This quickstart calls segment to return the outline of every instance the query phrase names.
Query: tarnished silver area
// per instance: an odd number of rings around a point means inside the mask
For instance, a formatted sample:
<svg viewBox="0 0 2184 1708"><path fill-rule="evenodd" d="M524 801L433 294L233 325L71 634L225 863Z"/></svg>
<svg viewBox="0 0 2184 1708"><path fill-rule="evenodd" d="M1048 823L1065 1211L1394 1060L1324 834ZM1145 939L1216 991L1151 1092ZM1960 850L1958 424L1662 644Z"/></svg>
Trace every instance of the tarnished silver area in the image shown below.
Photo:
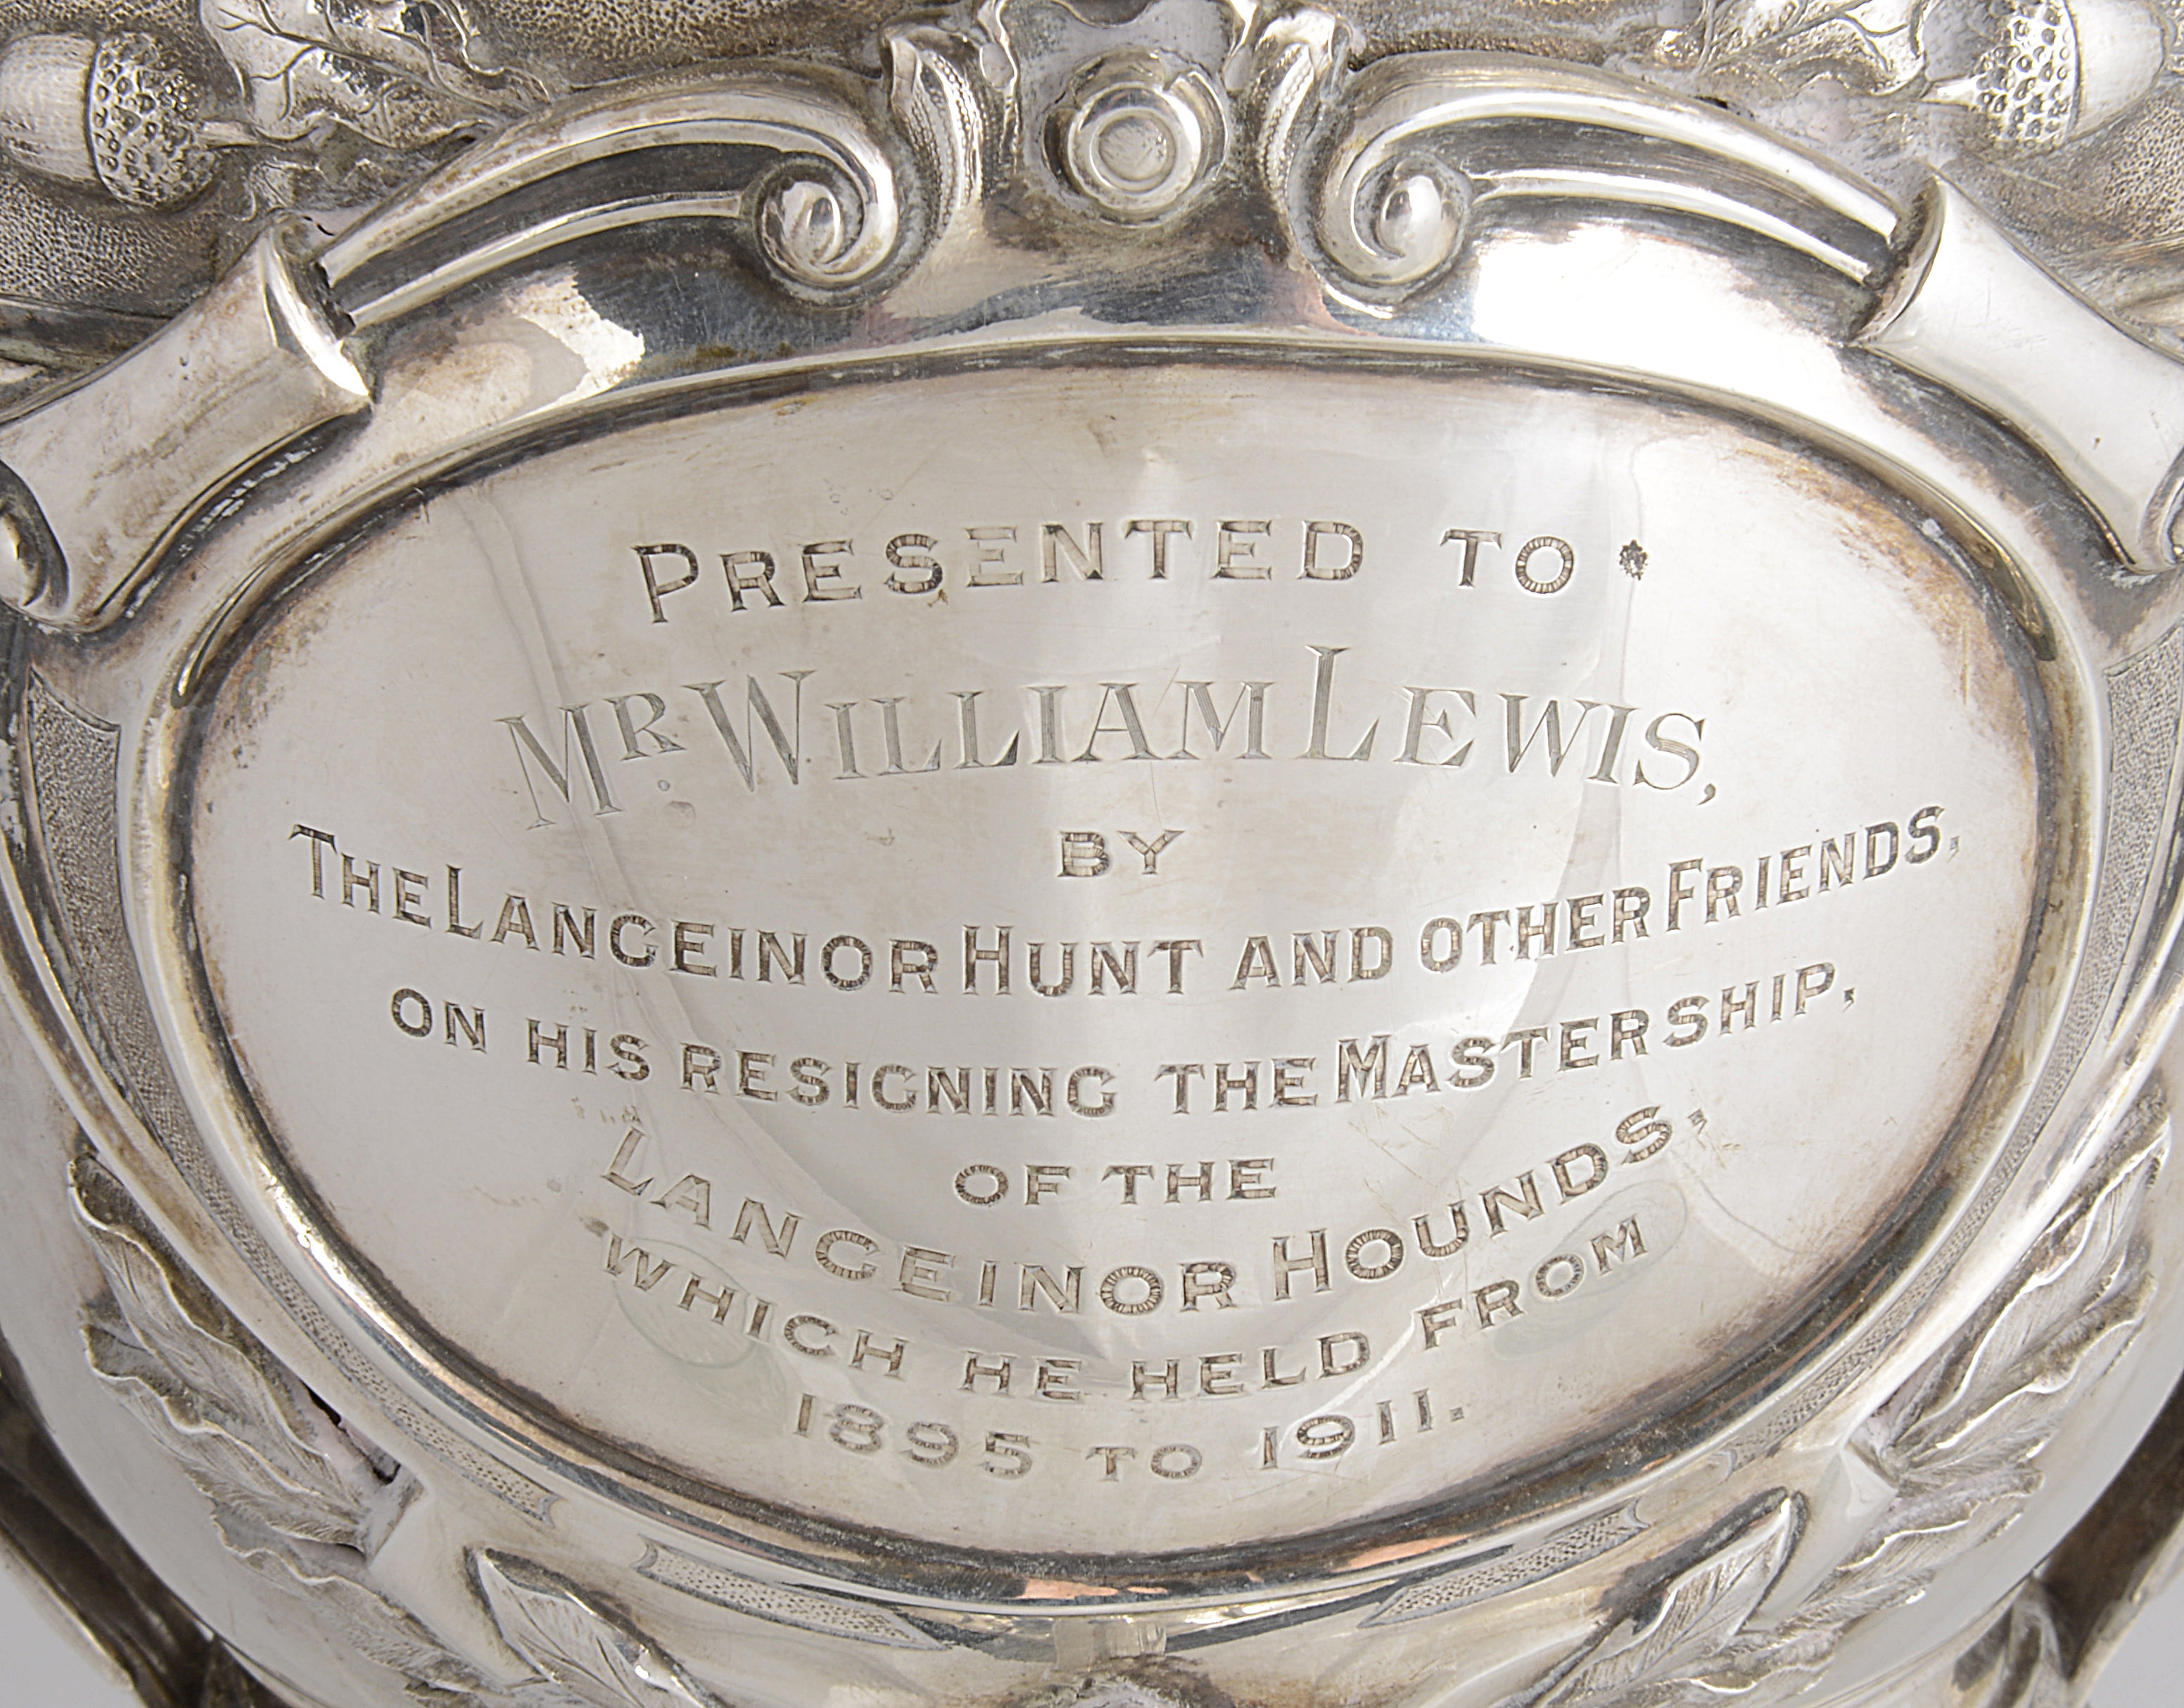
<svg viewBox="0 0 2184 1708"><path fill-rule="evenodd" d="M1448 9L997 0L905 19L582 21L515 6L222 8L105 29L27 17L0 51L4 193L219 254L142 264L35 317L0 445L11 759L0 871L18 1248L0 1255L4 1399L32 1400L89 1485L50 1482L81 1552L24 1544L155 1697L369 1705L1088 1704L1646 1708L1720 1700L1987 1708L2082 1700L2126 1607L2175 1557L2176 1387L2184 1354L2170 1138L2184 698L2184 367L2167 342L2162 231L2131 261L2070 203L2031 220L2010 186L2169 110L2159 30L2128 3L1957 16L1937 5L1550 21Z"/></svg>

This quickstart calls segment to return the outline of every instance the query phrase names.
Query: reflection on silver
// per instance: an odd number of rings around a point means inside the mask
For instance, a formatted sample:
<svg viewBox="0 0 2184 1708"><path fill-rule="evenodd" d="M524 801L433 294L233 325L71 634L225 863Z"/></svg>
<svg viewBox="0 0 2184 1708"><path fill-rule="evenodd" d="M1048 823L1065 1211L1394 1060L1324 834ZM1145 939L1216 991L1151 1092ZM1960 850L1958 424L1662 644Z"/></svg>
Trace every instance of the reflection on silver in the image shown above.
<svg viewBox="0 0 2184 1708"><path fill-rule="evenodd" d="M13 1151L2 1401L31 1396L92 1486L45 1473L86 1633L167 1691L338 1704L1416 1704L1418 1708L1654 1708L1723 1699L1991 1708L2081 1699L2133 1596L2176 1556L2164 1428L2132 1452L2184 1363L2165 1054L2176 1007L2184 403L2169 234L2023 207L2030 162L2121 162L2173 83L2136 0L1960 14L1941 1L1549 21L1414 8L999 0L882 26L813 19L800 57L658 19L577 27L521 4L234 8L103 29L25 14L0 52L0 204L120 236L110 275L20 262L0 469L11 747L2 863Z"/></svg>
<svg viewBox="0 0 2184 1708"><path fill-rule="evenodd" d="M643 1576L711 1604L777 1623L891 1648L930 1649L942 1645L901 1617L878 1606L838 1596L817 1594L788 1585L766 1583L717 1567L675 1549L649 1544L635 1569Z"/></svg>
<svg viewBox="0 0 2184 1708"><path fill-rule="evenodd" d="M1536 1548L1457 1569L1407 1588L1391 1599L1368 1623L1390 1622L1426 1617L1531 1584L1591 1560L1633 1538L1647 1527L1628 1508L1592 1518L1552 1536Z"/></svg>

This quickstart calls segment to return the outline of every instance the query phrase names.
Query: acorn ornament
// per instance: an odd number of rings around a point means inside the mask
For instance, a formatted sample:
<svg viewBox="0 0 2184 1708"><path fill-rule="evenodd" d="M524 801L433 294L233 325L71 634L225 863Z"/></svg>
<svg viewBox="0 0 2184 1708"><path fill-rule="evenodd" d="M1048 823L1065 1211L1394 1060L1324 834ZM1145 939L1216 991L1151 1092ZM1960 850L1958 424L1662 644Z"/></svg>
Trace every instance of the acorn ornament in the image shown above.
<svg viewBox="0 0 2184 1708"><path fill-rule="evenodd" d="M14 164L53 179L100 188L119 202L149 209L173 209L196 196L211 181L220 165L214 131L203 119L209 92L181 68L156 36L127 31L93 39L70 34L36 34L17 38L0 52L0 153Z"/></svg>
<svg viewBox="0 0 2184 1708"><path fill-rule="evenodd" d="M2044 153L2098 131L2134 108L2152 89L2165 60L2161 25L2142 0L1992 0L1995 36L1971 73L1936 83L1924 97L1930 102L1962 106L1985 115L1997 148L2016 153Z"/></svg>

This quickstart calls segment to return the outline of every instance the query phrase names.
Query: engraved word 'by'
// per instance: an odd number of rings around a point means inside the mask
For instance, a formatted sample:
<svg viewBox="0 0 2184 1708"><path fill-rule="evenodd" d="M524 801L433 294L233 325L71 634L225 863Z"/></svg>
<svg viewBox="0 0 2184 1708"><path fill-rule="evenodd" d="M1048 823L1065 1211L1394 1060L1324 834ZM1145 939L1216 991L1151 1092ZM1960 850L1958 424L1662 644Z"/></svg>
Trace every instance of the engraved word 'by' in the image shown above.
<svg viewBox="0 0 2184 1708"><path fill-rule="evenodd" d="M1061 876L1069 878L1099 877L1116 869L1105 833L1096 831L1065 831L1061 833ZM1134 832L1120 832L1121 839L1141 858L1143 876L1156 876L1158 857L1185 832L1165 828L1150 841Z"/></svg>

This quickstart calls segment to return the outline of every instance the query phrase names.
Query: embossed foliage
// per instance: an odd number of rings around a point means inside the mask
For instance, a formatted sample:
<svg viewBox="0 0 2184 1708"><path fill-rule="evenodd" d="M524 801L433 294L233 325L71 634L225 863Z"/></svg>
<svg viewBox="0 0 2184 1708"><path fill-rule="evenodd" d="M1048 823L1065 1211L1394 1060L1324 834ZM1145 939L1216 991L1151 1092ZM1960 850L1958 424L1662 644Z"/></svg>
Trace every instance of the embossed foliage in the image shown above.
<svg viewBox="0 0 2184 1708"><path fill-rule="evenodd" d="M201 20L242 86L252 131L268 142L298 142L338 124L388 147L412 148L535 103L545 92L536 79L495 67L482 25L465 0L428 0L426 4L320 3L320 0L203 0Z"/></svg>
<svg viewBox="0 0 2184 1708"><path fill-rule="evenodd" d="M1802 1499L1779 1489L1749 1505L1708 1537L1694 1560L1656 1584L1596 1640L1552 1674L1547 1689L1519 1698L1529 1708L1558 1708L1580 1704L1606 1708L1657 1708L1698 1699L1707 1672L1725 1651L1774 1584L1796 1545L1804 1522Z"/></svg>
<svg viewBox="0 0 2184 1708"><path fill-rule="evenodd" d="M109 1284L114 1314L92 1321L84 1332L92 1368L161 1436L223 1516L244 1515L286 1536L360 1549L371 1514L392 1481L296 1380L172 1259L111 1176L86 1159L75 1168L76 1201Z"/></svg>
<svg viewBox="0 0 2184 1708"><path fill-rule="evenodd" d="M1596 1637L1504 1708L1694 1708L1733 1697L1752 1702L1784 1700L1813 1684L1852 1627L1869 1615L1914 1600L1941 1569L2012 1524L2045 1478L2038 1460L2067 1412L2124 1350L2143 1321L2155 1286L2140 1227L2148 1191L2167 1154L2170 1136L2165 1110L2153 1096L2141 1100L2081 1187L1982 1311L1878 1410L1859 1433L1858 1445L1896 1492L1852 1549L1802 1602L1763 1625L1753 1622L1797 1544L1802 1503L1779 1490L1718 1528L1694 1563L1670 1562L1666 1576Z"/></svg>
<svg viewBox="0 0 2184 1708"><path fill-rule="evenodd" d="M1693 29L1664 32L1654 49L1662 64L1680 69L1689 64L1714 83L1793 89L1818 76L1829 75L1869 96L1891 94L1914 84L1925 73L1925 50L1921 38L1926 0L1731 0L1708 9Z"/></svg>
<svg viewBox="0 0 2184 1708"><path fill-rule="evenodd" d="M370 1547L398 1513L410 1486L404 1472L352 1438L330 1412L177 1261L119 1182L92 1158L79 1158L72 1174L76 1206L109 1282L110 1304L96 1310L84 1332L91 1366L176 1460L209 1501L222 1538L234 1553L295 1594L358 1653L399 1673L427 1700L491 1700L483 1680L413 1616L365 1582Z"/></svg>
<svg viewBox="0 0 2184 1708"><path fill-rule="evenodd" d="M722 1708L718 1700L690 1681L675 1661L622 1622L603 1611L573 1586L534 1566L494 1554L481 1552L472 1561L476 1582L505 1642L538 1673L546 1688L531 1683L517 1687L516 1700L540 1708Z"/></svg>
<svg viewBox="0 0 2184 1708"><path fill-rule="evenodd" d="M2037 1460L2068 1410L2118 1357L2143 1321L2154 1287L2139 1227L2146 1195L2169 1150L2169 1124L2157 1103L2142 1103L2079 1193L2050 1226L1981 1316L1890 1399L1862 1431L1861 1445L1898 1491L1852 1555L1752 1660L1787 1661L1803 1636L1838 1632L1869 1613L1911 1600L1943 1565L2012 1524L2045 1477Z"/></svg>

